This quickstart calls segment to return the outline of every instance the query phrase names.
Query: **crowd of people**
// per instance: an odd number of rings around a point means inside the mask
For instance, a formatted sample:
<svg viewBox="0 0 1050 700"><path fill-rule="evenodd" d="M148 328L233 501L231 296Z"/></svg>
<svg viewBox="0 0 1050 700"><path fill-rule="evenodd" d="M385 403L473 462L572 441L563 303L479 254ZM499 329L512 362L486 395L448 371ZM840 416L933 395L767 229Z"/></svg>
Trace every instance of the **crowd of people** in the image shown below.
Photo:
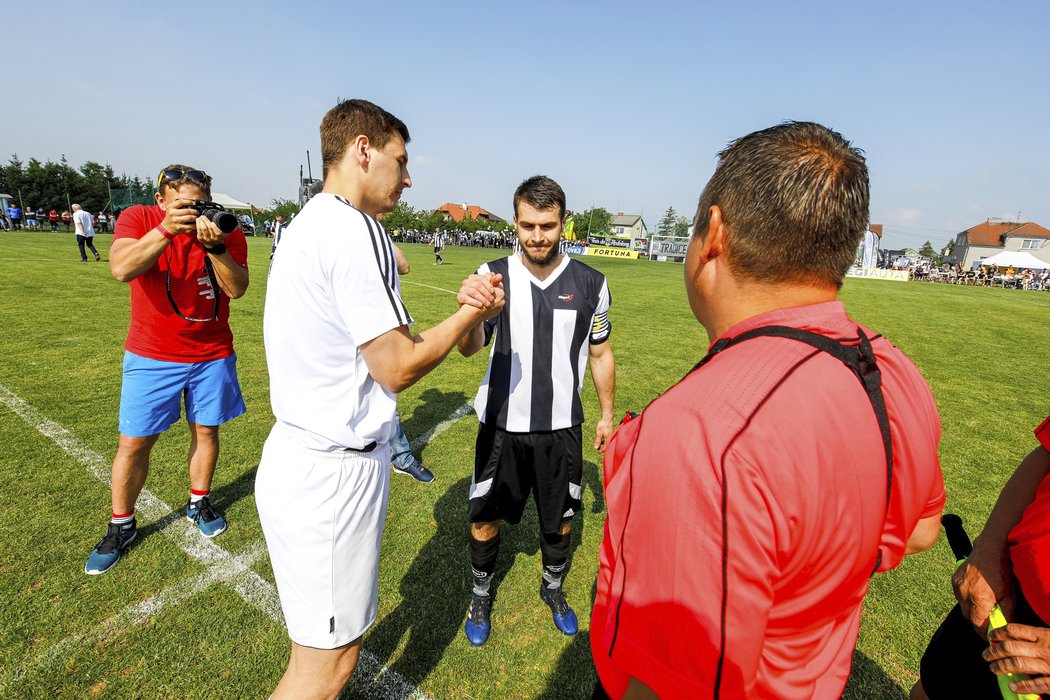
<svg viewBox="0 0 1050 700"><path fill-rule="evenodd" d="M395 231L391 233L396 242L415 243L434 245L436 239L440 239L440 244L483 248L513 248L517 240L516 235L512 233L488 231L480 231L471 233L453 229L430 232L424 232L409 229L401 231Z"/></svg>
<svg viewBox="0 0 1050 700"><path fill-rule="evenodd" d="M32 208L28 207L24 209L16 204L11 203L5 210L0 211L0 229L10 231L42 231L59 232L59 227L63 226L66 233L70 232L73 221L73 213L65 209L60 211L55 209L46 210L42 207ZM96 232L107 233L115 228L117 218L120 213L117 209L108 213L101 211L92 216L92 223Z"/></svg>
<svg viewBox="0 0 1050 700"><path fill-rule="evenodd" d="M924 263L917 263L909 267L913 280L972 286L998 287L1021 290L1050 291L1050 269L1039 270L1027 269L1018 269L1012 266L981 265L973 269L965 270L959 265Z"/></svg>
<svg viewBox="0 0 1050 700"><path fill-rule="evenodd" d="M942 427L931 390L914 364L885 338L850 319L838 294L859 242L843 232L864 231L870 212L865 156L839 134L817 124L791 122L746 135L727 146L700 198L683 270L689 308L711 343L707 354L686 377L616 427L610 288L604 274L562 252L567 196L551 177L530 176L513 192L514 236L410 232L399 240L434 243L437 265L444 241L517 248L483 265L462 281L451 316L418 333L399 289L406 261L380 221L410 186L407 125L379 106L353 98L334 107L320 123L325 186L286 227L276 226L262 325L274 424L262 448L255 486L256 503L291 644L288 664L271 698L336 698L358 664L363 636L378 616L378 570L393 454L408 447L397 414L397 396L441 364L454 348L465 357L492 347L473 405L479 419L472 479L461 522L468 550L439 576L470 568L470 598L462 630L471 646L487 645L498 618L500 532L519 524L528 501L534 501L542 564L537 593L559 635L575 636L581 627L565 590L574 520L581 511L584 371L589 368L599 405L592 446L602 456L606 518L598 560L576 565L584 571L597 569L589 642L598 679L593 698L840 697L849 675L869 580L936 542L945 495L938 450ZM129 208L117 223L110 261L112 275L131 286L131 322L125 346L118 452L112 464L110 521L83 569L94 576L110 570L140 536L134 512L156 440L184 415L189 428L187 518L209 539L229 527L220 505L211 501L221 426L248 411L238 382L229 305L250 288L244 232L224 232L188 205L210 195L211 176L185 164L161 169L156 206ZM1039 666L1049 646L1050 590L1042 563L1050 556L1050 427L1036 430L1040 444L1008 484L956 585L960 606L932 640L913 698L963 697L1008 671L1033 673L1032 680L1011 679L1018 691L1050 692L1050 667ZM1008 598L1016 621L981 641L991 601Z"/></svg>

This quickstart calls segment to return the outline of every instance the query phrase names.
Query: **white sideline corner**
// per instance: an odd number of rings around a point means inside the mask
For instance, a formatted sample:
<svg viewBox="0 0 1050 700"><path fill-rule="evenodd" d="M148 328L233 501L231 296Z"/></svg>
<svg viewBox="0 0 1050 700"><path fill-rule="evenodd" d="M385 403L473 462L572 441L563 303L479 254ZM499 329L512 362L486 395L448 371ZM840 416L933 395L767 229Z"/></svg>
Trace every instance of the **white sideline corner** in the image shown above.
<svg viewBox="0 0 1050 700"><path fill-rule="evenodd" d="M210 540L203 538L185 517L175 517L161 527L160 532L172 539L186 554L205 565L206 571L194 577L175 584L146 600L129 606L104 622L94 632L74 635L59 642L44 652L29 659L16 668L5 669L0 682L0 696L7 696L9 687L23 679L32 671L50 665L81 644L108 637L122 626L144 623L163 608L180 602L216 583L231 586L245 602L261 611L283 628L284 623L275 586L252 570L250 566L262 556L262 548L258 546L239 556L234 556ZM109 486L111 462L88 447L66 428L45 416L6 387L0 384L0 402L83 465L92 476ZM358 664L347 690L365 697L387 700L430 700L427 696L401 675L385 667L374 654L362 648ZM157 521L170 515L175 509L144 488L136 504L136 512L149 521ZM452 424L446 420L425 436L428 440ZM454 415L467 413L462 406Z"/></svg>

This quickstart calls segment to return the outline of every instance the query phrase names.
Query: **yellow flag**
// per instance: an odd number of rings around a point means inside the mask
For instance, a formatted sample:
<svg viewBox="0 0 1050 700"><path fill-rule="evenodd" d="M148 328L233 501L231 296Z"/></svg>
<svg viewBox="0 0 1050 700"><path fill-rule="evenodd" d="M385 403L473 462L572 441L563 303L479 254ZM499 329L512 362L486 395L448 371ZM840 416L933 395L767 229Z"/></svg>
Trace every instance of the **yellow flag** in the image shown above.
<svg viewBox="0 0 1050 700"><path fill-rule="evenodd" d="M574 232L574 219L571 215L567 220L563 229L562 236L565 240L574 241L576 240Z"/></svg>

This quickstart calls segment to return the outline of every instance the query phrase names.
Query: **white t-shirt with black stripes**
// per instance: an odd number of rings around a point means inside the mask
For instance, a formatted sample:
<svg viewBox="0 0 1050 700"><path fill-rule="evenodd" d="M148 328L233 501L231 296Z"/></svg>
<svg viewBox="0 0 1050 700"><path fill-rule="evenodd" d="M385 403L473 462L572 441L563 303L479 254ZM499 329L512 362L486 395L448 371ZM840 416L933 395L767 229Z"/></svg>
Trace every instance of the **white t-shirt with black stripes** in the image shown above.
<svg viewBox="0 0 1050 700"><path fill-rule="evenodd" d="M536 279L516 254L481 265L479 273L500 273L506 297L504 309L499 315L485 323L485 343L492 343L488 370L475 398L475 406L480 422L511 432L542 432L565 429L583 423L584 417L580 396L590 347L607 341L612 330L608 317L611 301L607 280L601 272L565 255L545 280Z"/></svg>
<svg viewBox="0 0 1050 700"><path fill-rule="evenodd" d="M394 429L396 398L371 377L359 346L391 330L414 322L402 301L392 241L381 225L342 197L323 192L310 200L288 227L281 240L281 255L274 257L269 274L264 315L264 341L270 381L271 404L276 419L306 448L328 451L363 448L373 441L380 445L389 441Z"/></svg>

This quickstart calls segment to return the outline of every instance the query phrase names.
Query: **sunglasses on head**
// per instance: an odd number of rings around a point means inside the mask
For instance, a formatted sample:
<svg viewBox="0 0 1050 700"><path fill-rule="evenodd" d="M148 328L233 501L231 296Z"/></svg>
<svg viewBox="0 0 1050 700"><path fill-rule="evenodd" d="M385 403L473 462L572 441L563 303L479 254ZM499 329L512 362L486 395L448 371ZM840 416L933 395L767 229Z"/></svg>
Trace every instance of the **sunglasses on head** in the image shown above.
<svg viewBox="0 0 1050 700"><path fill-rule="evenodd" d="M162 183L166 181L177 181L184 178L198 182L207 182L208 176L204 171L192 169L185 170L181 169L165 169L160 172L157 181L157 188L159 189Z"/></svg>

